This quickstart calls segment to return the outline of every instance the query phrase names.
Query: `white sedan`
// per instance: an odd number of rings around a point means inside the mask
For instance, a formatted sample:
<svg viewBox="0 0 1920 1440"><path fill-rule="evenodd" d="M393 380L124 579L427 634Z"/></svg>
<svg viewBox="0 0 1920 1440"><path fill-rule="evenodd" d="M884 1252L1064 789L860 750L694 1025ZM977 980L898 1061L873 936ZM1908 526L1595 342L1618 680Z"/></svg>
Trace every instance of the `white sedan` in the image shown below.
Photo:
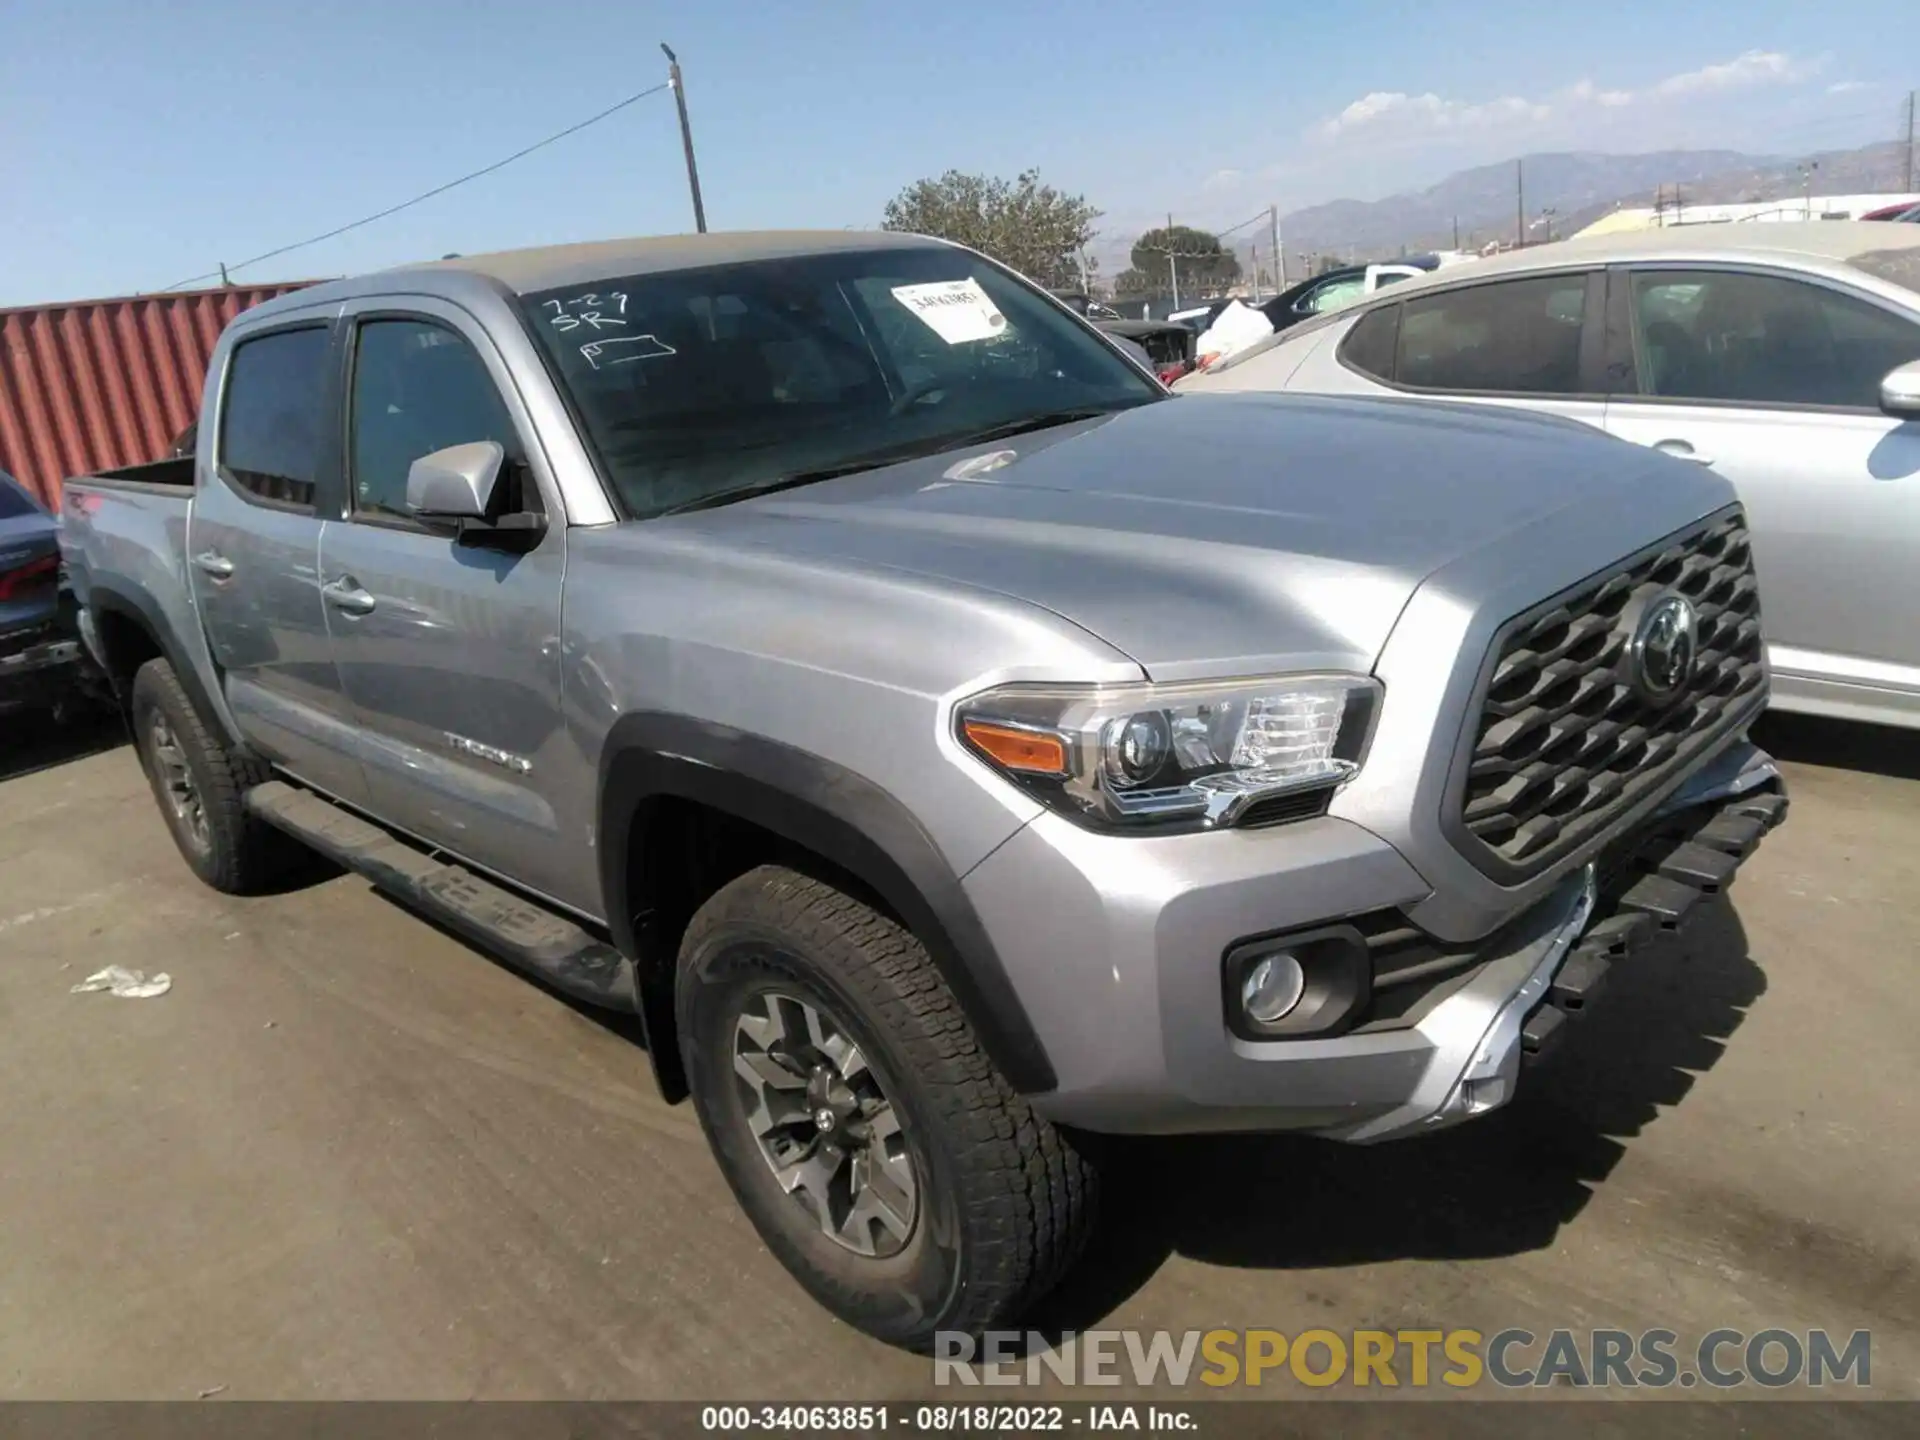
<svg viewBox="0 0 1920 1440"><path fill-rule="evenodd" d="M1738 489L1752 525L1776 707L1920 728L1920 227L1834 222L1689 226L1558 242L1403 283L1367 302L1300 325L1177 384L1176 392L1285 391L1393 396L1514 407L1566 416L1722 472Z"/></svg>

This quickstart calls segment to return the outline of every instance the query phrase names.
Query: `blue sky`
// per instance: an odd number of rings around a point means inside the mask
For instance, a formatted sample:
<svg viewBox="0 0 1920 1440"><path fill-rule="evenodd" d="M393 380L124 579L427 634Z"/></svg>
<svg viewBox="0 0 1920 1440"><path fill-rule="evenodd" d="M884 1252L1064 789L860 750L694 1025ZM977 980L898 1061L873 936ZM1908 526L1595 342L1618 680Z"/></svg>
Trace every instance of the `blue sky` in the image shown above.
<svg viewBox="0 0 1920 1440"><path fill-rule="evenodd" d="M710 223L716 228L868 225L903 184L951 167L1009 174L1028 166L1099 205L1110 249L1164 216L1219 228L1276 202L1285 210L1342 196L1370 199L1426 185L1459 167L1549 149L1643 150L1698 145L1791 153L1893 137L1906 87L1920 81L1907 0L1812 5L1755 0L1610 4L1602 12L1464 0L1329 5L972 0L958 5L520 0L0 0L0 305L150 290L332 227L479 167L664 78L659 40L672 42L685 65ZM379 224L239 274L246 281L338 274L448 253L692 227L671 99L665 92L517 164Z"/></svg>

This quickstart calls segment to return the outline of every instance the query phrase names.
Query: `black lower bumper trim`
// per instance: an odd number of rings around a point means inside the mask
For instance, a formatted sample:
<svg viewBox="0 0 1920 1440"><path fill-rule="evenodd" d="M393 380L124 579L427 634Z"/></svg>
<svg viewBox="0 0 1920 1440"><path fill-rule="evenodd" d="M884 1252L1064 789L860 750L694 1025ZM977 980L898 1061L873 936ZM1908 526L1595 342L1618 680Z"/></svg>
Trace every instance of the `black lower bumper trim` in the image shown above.
<svg viewBox="0 0 1920 1440"><path fill-rule="evenodd" d="M1526 1019L1522 1031L1523 1057L1535 1060L1559 1036L1567 1019L1582 1014L1607 981L1615 963L1661 934L1676 930L1701 899L1723 891L1762 837L1786 816L1789 801L1782 790L1772 789L1699 806L1661 819L1612 848L1600 861L1600 895L1596 917L1555 975L1545 999Z"/></svg>

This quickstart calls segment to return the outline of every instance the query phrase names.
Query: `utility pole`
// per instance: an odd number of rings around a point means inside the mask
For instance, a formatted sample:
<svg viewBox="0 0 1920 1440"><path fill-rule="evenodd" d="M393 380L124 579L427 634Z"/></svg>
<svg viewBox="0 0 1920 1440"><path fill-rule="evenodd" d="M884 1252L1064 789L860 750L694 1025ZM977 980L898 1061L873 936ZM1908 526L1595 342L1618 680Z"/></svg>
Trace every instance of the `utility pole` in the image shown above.
<svg viewBox="0 0 1920 1440"><path fill-rule="evenodd" d="M660 47L670 62L669 85L675 96L696 226L696 230L703 234L708 232L697 169L682 75L674 51L663 42Z"/></svg>
<svg viewBox="0 0 1920 1440"><path fill-rule="evenodd" d="M1276 268L1274 279L1276 296L1286 287L1286 278L1284 252L1282 248L1277 213L1277 205L1269 205L1269 223L1271 250Z"/></svg>
<svg viewBox="0 0 1920 1440"><path fill-rule="evenodd" d="M1177 311L1180 307L1177 268L1177 255L1169 245L1168 256L1172 297L1172 309ZM1171 228L1171 218L1169 218L1169 231Z"/></svg>
<svg viewBox="0 0 1920 1440"><path fill-rule="evenodd" d="M1260 300L1260 271L1258 246L1256 241L1251 244L1250 249L1252 265L1252 291L1251 296L1253 303L1257 305Z"/></svg>
<svg viewBox="0 0 1920 1440"><path fill-rule="evenodd" d="M1914 190L1915 175L1916 91L1910 90L1908 99L1904 183L1904 189L1911 194Z"/></svg>
<svg viewBox="0 0 1920 1440"><path fill-rule="evenodd" d="M1452 247L1455 251L1459 251L1460 245L1458 219L1457 214L1452 217Z"/></svg>
<svg viewBox="0 0 1920 1440"><path fill-rule="evenodd" d="M1516 159L1516 236L1515 249L1523 248L1525 244L1525 208L1524 197L1523 160Z"/></svg>

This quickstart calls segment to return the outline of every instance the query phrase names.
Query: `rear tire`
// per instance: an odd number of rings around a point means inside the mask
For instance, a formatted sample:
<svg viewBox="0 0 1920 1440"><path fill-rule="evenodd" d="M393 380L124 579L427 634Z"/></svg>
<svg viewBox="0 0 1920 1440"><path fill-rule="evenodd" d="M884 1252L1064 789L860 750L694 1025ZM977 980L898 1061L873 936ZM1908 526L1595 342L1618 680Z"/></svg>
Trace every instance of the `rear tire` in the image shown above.
<svg viewBox="0 0 1920 1440"><path fill-rule="evenodd" d="M263 761L221 741L205 723L167 659L154 659L142 665L132 681L129 709L135 747L169 831L187 864L203 882L227 894L251 894L282 878L305 852L298 843L247 812L243 799L248 789L271 778L271 770Z"/></svg>
<svg viewBox="0 0 1920 1440"><path fill-rule="evenodd" d="M1055 1284L1082 1249L1094 1223L1098 1175L1069 1137L1032 1111L987 1058L957 1000L919 942L891 919L831 886L788 869L767 865L725 885L695 915L681 945L676 1003L682 1052L696 1111L733 1192L769 1248L825 1308L878 1339L912 1349L931 1349L937 1331L978 1332L1007 1325Z"/></svg>

